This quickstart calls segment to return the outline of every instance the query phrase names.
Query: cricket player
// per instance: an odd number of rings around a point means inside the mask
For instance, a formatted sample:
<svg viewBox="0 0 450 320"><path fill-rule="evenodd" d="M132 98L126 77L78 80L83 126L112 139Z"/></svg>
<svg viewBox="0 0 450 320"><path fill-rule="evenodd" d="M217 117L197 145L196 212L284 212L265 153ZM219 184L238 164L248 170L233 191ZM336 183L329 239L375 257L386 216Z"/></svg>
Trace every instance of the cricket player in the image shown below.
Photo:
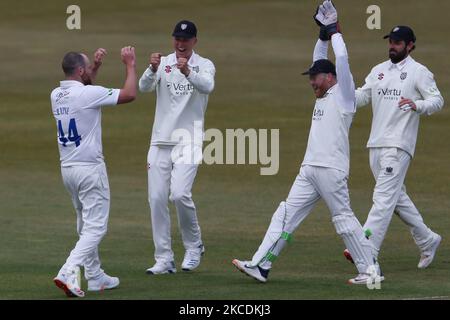
<svg viewBox="0 0 450 320"><path fill-rule="evenodd" d="M121 58L126 67L126 80L122 89L110 89L99 86L92 85L106 53L104 49L97 49L92 65L85 53L70 52L65 55L61 64L65 75L65 80L60 82L60 86L52 91L51 96L52 109L57 128L57 140L59 149L63 182L70 195L77 214L77 229L80 238L54 280L55 284L60 288L70 297L83 297L85 293L80 286L80 267L84 267L84 273L88 283L88 291L97 291L114 288L119 285L119 279L106 274L101 268L98 252L98 247L107 230L110 204L110 193L108 179L102 151L102 138L101 123L102 107L132 102L135 98L137 89L135 65L135 52L133 47L124 47L121 51Z"/></svg>
<svg viewBox="0 0 450 320"><path fill-rule="evenodd" d="M204 120L209 95L214 89L215 68L212 62L194 52L194 48L197 42L197 28L193 22L184 20L177 23L172 34L174 52L166 56L159 53L151 54L149 67L145 71L139 81L139 88L141 92L156 91L157 101L150 146L147 159L148 165L148 199L150 207L153 238L155 249L154 255L156 263L145 271L149 275L175 273L176 269L171 243L171 223L168 205L169 199L175 205L185 253L181 267L183 271L191 271L199 266L204 249L195 205L192 199L191 191L199 164L202 158L202 151Z"/></svg>
<svg viewBox="0 0 450 320"><path fill-rule="evenodd" d="M347 182L349 171L349 129L356 110L354 84L348 60L347 50L337 23L337 12L331 1L325 1L319 7L315 16L316 21L321 27L320 37L315 47L313 57L314 62L310 69L304 73L309 75L311 85L317 98L313 114L307 148L302 165L286 200L281 203L273 215L270 225L262 242L251 261L233 260L233 264L241 271L261 282L266 282L273 262L290 239L294 231L308 215L318 201L322 198L329 208L334 226L355 259L357 269L359 273L355 278L348 280L352 284L365 284L377 280L382 281L381 271L373 255L370 242L365 236L361 225L351 209ZM336 66L327 58L328 44L330 38L336 58Z"/></svg>
<svg viewBox="0 0 450 320"><path fill-rule="evenodd" d="M373 115L370 137L368 143L371 170L376 181L373 196L373 204L364 227L378 254L392 217L394 211L408 227L421 253L418 268L427 268L433 260L437 249L441 241L441 236L428 228L425 224L421 215L406 192L404 181L410 163L414 154L421 115L430 115L442 109L444 101L438 89L432 73L423 65L417 62L410 56L415 47L416 38L412 29L407 26L396 26L384 38L389 40L389 60L375 66L365 80L364 86L356 90L356 97L357 107L361 107L371 103ZM351 261L351 255L345 250L344 255Z"/></svg>

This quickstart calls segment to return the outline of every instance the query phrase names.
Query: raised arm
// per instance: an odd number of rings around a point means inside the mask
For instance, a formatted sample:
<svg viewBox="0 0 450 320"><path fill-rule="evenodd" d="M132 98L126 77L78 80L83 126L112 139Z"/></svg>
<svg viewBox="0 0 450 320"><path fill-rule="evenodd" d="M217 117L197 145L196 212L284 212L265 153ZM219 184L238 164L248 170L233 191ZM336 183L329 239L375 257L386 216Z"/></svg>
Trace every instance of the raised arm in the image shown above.
<svg viewBox="0 0 450 320"><path fill-rule="evenodd" d="M320 39L318 39L314 49L313 56L313 62L323 59L327 59L328 55L328 41L324 41Z"/></svg>
<svg viewBox="0 0 450 320"><path fill-rule="evenodd" d="M315 46L313 54L313 62L319 60L328 58L328 43L330 39L328 35L327 30L325 24L331 24L335 22L334 19L337 23L337 15L334 17L326 17L326 9L323 4L318 6L316 11L313 17L317 24L320 28L319 37Z"/></svg>
<svg viewBox="0 0 450 320"><path fill-rule="evenodd" d="M123 87L120 92L117 104L121 104L126 103L133 101L136 97L137 91L137 85L135 63L135 51L134 47L128 47L122 48L121 53L121 57L122 61L126 66L126 79Z"/></svg>
<svg viewBox="0 0 450 320"><path fill-rule="evenodd" d="M351 75L347 50L340 29L338 18L338 14L336 9L331 1L325 0L322 5L319 5L314 16L315 21L320 27L319 39L314 52L314 58L319 57L323 58L325 50L324 45L325 40L330 39L332 43L333 50L336 58L336 72L338 87L342 100L341 107L347 112L355 112L355 87L352 74Z"/></svg>
<svg viewBox="0 0 450 320"><path fill-rule="evenodd" d="M103 58L107 55L107 51L103 48L100 48L95 51L94 56L93 63L91 67L91 79L94 84L99 68L101 67L103 60Z"/></svg>
<svg viewBox="0 0 450 320"><path fill-rule="evenodd" d="M214 88L214 84L215 68L211 61L207 60L201 68L201 69L196 71L189 68L188 64L188 60L185 58L177 58L177 67L181 73L185 75L187 79L193 86L197 90L201 93L206 94L211 93Z"/></svg>
<svg viewBox="0 0 450 320"><path fill-rule="evenodd" d="M188 80L200 93L207 94L211 93L213 91L215 83L214 79L215 75L215 68L212 62L208 61L202 69L198 73L192 70L187 77Z"/></svg>
<svg viewBox="0 0 450 320"><path fill-rule="evenodd" d="M139 81L139 90L142 92L151 92L155 90L157 82L158 82L158 69L161 62L161 58L162 54L160 53L152 53L150 59L150 63L149 67L145 70Z"/></svg>
<svg viewBox="0 0 450 320"><path fill-rule="evenodd" d="M332 44L336 59L336 68L337 80L339 87L341 95L346 102L343 106L346 110L351 112L354 111L355 105L355 87L352 74L351 73L348 56L347 50L342 35L339 33L334 33L331 38Z"/></svg>

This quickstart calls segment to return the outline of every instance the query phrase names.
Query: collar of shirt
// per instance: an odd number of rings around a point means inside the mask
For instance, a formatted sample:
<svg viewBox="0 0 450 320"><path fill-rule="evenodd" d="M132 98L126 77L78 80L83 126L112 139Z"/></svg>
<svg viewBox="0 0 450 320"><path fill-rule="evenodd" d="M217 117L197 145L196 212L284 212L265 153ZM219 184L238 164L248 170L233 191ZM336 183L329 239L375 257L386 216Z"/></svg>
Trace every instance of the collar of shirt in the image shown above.
<svg viewBox="0 0 450 320"><path fill-rule="evenodd" d="M332 94L334 90L337 86L337 82L336 84L329 88L326 92L321 99L326 97L330 94Z"/></svg>
<svg viewBox="0 0 450 320"><path fill-rule="evenodd" d="M84 86L84 84L78 81L74 80L62 80L64 81L60 81L60 87L71 87L80 86Z"/></svg>
<svg viewBox="0 0 450 320"><path fill-rule="evenodd" d="M401 71L405 66L409 64L409 62L413 60L411 56L409 54L405 59L400 62L396 64L395 64L390 61L390 62L389 70L393 70L391 69L396 68Z"/></svg>
<svg viewBox="0 0 450 320"><path fill-rule="evenodd" d="M176 52L173 53L167 56L167 64L172 66L177 64ZM198 55L193 51L191 56L188 62L188 65L191 67L195 66L197 63L198 58L197 57Z"/></svg>

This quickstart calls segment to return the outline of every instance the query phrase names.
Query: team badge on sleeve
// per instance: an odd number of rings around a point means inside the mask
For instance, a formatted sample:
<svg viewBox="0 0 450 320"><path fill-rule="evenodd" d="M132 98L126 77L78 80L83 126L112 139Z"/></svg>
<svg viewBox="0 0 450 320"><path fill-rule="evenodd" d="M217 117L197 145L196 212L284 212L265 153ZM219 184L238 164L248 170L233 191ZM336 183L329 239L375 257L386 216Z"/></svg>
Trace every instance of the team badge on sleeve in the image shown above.
<svg viewBox="0 0 450 320"><path fill-rule="evenodd" d="M393 167L386 167L385 171L385 175L392 175L394 174L394 170Z"/></svg>

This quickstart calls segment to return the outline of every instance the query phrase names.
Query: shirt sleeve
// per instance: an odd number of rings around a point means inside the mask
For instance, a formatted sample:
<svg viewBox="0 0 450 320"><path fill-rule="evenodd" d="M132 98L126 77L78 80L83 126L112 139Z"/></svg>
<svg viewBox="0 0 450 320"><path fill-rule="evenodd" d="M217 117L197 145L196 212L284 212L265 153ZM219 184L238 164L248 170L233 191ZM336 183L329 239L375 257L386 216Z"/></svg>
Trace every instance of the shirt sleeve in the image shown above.
<svg viewBox="0 0 450 320"><path fill-rule="evenodd" d="M327 59L328 53L328 41L323 41L320 39L318 39L313 52L313 62L323 59Z"/></svg>
<svg viewBox="0 0 450 320"><path fill-rule="evenodd" d="M438 88L434 79L434 75L425 67L421 67L418 71L416 78L416 88L420 93L423 99L421 100L416 100L415 102L417 109L416 111L420 114L430 115L442 109L444 104L444 100Z"/></svg>
<svg viewBox="0 0 450 320"><path fill-rule="evenodd" d="M371 102L372 98L372 89L374 85L375 81L374 70L373 68L372 70L366 78L363 86L358 88L355 92L356 102L356 107L358 108L363 107L367 105Z"/></svg>
<svg viewBox="0 0 450 320"><path fill-rule="evenodd" d="M191 69L187 79L193 86L196 89L201 93L208 94L212 92L214 88L215 83L214 79L215 75L215 69L214 64L210 61L208 59L204 66L200 67L199 73Z"/></svg>
<svg viewBox="0 0 450 320"><path fill-rule="evenodd" d="M342 98L341 106L345 112L355 112L355 87L352 74L351 73L346 46L340 33L332 34L332 38L331 40L336 59L336 67L337 81L339 89L340 94Z"/></svg>
<svg viewBox="0 0 450 320"><path fill-rule="evenodd" d="M159 79L159 71L161 67L161 63L158 68L157 72L153 72L150 66L144 72L139 81L139 90L142 92L151 92L155 90L157 83Z"/></svg>
<svg viewBox="0 0 450 320"><path fill-rule="evenodd" d="M85 108L97 108L105 106L113 106L117 105L118 100L120 92L120 89L105 88L101 86L87 85L84 94L85 104Z"/></svg>

